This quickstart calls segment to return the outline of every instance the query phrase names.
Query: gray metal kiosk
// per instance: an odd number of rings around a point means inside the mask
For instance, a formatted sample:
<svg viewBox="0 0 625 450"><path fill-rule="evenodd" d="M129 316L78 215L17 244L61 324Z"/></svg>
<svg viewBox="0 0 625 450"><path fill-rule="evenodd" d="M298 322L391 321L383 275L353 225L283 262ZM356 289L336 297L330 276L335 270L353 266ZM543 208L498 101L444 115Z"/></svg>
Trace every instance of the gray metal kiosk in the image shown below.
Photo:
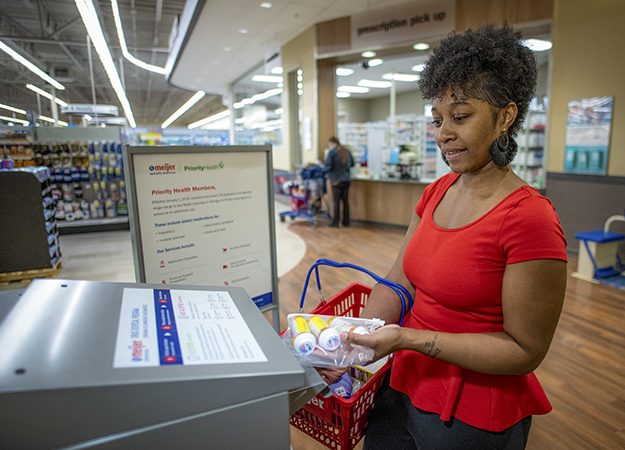
<svg viewBox="0 0 625 450"><path fill-rule="evenodd" d="M0 347L4 355L0 360L0 448L23 449L51 448L210 449L289 449L289 410L300 406L325 386L316 374L303 369L292 356L244 290L240 288L215 288L228 293L264 357L263 361L196 364L158 365L151 367L117 367L120 335L124 339L121 318L128 291L163 291L162 285L56 280L36 280L23 292L0 294ZM175 289L198 295L212 288L176 286ZM198 311L177 312L192 315ZM156 317L164 317L157 308Z"/></svg>

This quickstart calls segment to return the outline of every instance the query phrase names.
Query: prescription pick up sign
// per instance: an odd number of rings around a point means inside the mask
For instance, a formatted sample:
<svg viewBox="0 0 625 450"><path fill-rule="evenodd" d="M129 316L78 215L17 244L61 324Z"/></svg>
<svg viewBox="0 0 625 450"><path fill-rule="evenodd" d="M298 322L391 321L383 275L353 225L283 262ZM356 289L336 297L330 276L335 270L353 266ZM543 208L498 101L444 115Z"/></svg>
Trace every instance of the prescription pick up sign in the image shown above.
<svg viewBox="0 0 625 450"><path fill-rule="evenodd" d="M268 147L260 147L261 151L253 151L253 147L240 148L160 147L131 147L128 151L132 194L131 221L135 235L135 259L141 282L169 285L179 284L244 287L259 307L271 304L273 299L275 269L273 231L273 202L269 179L268 161L271 157Z"/></svg>

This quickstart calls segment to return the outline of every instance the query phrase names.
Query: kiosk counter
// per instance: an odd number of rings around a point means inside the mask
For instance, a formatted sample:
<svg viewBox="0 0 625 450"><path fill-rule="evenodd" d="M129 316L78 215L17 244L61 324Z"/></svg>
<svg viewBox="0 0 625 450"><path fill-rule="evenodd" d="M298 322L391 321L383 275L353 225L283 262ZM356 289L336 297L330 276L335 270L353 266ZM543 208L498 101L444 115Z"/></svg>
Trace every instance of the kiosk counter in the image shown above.
<svg viewBox="0 0 625 450"><path fill-rule="evenodd" d="M317 374L305 371L289 352L243 288L174 286L61 280L35 280L24 292L7 292L0 294L0 346L4 354L0 362L0 447L13 449L114 447L119 448L230 448L289 449L289 409L306 402L324 386Z"/></svg>

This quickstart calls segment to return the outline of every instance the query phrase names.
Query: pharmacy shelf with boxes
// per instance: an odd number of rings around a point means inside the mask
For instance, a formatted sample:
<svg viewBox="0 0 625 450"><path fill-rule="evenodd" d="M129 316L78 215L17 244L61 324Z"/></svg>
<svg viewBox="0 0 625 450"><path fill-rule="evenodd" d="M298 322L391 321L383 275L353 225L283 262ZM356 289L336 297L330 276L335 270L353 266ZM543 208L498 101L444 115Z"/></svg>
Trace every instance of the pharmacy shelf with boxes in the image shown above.
<svg viewBox="0 0 625 450"><path fill-rule="evenodd" d="M547 116L545 111L540 110L529 110L523 126L517 135L518 150L517 155L511 165L514 171L529 184L538 189L544 189L545 185L545 132Z"/></svg>
<svg viewBox="0 0 625 450"><path fill-rule="evenodd" d="M425 182L430 182L447 172L446 168L439 165L440 156L434 140L434 130L428 118L424 116L410 115L399 115L382 122L356 123L345 123L338 126L340 140L352 153L357 164L355 171L356 178L387 180L409 180Z"/></svg>

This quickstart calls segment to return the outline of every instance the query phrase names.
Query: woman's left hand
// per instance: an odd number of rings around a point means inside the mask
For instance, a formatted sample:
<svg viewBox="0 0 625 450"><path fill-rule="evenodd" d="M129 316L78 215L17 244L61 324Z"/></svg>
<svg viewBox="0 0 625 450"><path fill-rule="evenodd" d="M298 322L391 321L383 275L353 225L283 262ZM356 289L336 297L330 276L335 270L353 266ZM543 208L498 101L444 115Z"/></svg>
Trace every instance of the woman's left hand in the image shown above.
<svg viewBox="0 0 625 450"><path fill-rule="evenodd" d="M373 349L375 353L374 354L373 362L398 350L401 349L402 336L402 328L399 326L394 324L381 327L369 335L362 335L349 332L347 335L346 340L348 343L365 346Z"/></svg>

